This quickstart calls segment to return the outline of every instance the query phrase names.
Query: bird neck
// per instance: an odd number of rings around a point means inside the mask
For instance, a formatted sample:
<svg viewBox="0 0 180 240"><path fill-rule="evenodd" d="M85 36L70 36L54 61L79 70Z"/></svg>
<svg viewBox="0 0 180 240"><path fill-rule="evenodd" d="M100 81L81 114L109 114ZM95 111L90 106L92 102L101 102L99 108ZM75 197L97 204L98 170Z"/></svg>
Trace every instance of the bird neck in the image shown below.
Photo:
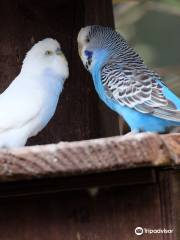
<svg viewBox="0 0 180 240"><path fill-rule="evenodd" d="M22 70L24 71L21 71L18 77L19 80L23 82L23 83L32 87L32 86L37 89L38 88L42 89L45 91L51 92L56 95L60 93L62 90L65 79L65 78L53 72L54 71L48 68L46 68L42 71L25 71L25 69Z"/></svg>
<svg viewBox="0 0 180 240"><path fill-rule="evenodd" d="M99 50L95 50L93 53L92 59L92 63L90 69L89 69L92 75L94 72L98 72L104 64L104 63L108 61L109 55L107 50L101 49L102 50L97 49Z"/></svg>

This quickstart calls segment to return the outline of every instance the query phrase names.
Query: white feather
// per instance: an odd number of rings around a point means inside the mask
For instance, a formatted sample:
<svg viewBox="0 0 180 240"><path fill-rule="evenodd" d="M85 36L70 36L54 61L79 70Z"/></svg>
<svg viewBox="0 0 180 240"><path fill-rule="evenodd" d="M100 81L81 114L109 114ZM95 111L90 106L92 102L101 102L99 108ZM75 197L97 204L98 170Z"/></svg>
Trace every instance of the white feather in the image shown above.
<svg viewBox="0 0 180 240"><path fill-rule="evenodd" d="M0 96L0 147L17 147L24 146L26 143L28 138L35 135L45 127L54 114L57 104L59 96L62 90L65 79L69 76L67 61L61 51L57 50L61 47L56 40L48 38L41 41L34 45L30 51L27 54L24 60L20 74L15 79L10 85ZM49 55L45 54L48 50L51 54Z"/></svg>

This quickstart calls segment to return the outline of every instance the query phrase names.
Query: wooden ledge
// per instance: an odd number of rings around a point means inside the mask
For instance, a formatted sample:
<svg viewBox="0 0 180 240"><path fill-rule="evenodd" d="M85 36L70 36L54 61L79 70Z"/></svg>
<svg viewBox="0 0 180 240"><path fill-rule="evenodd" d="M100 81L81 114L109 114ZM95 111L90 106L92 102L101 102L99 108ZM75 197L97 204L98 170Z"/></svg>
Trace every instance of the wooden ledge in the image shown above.
<svg viewBox="0 0 180 240"><path fill-rule="evenodd" d="M20 149L4 150L0 150L0 181L32 179L46 177L69 176L91 173L103 172L108 171L122 169L126 169L138 167L153 166L166 166L173 167L180 164L180 134L161 135L149 133L143 133L130 136L120 136L101 139L89 140L74 142L61 142L57 144L44 145L40 146L25 147Z"/></svg>

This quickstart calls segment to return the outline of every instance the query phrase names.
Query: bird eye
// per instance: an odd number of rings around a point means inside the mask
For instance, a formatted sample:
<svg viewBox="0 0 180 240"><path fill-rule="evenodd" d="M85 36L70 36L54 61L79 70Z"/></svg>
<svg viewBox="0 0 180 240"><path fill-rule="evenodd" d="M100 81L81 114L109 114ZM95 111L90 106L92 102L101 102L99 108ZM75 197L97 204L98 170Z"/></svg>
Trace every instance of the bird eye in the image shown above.
<svg viewBox="0 0 180 240"><path fill-rule="evenodd" d="M45 52L45 55L52 55L54 53L52 51L48 50Z"/></svg>
<svg viewBox="0 0 180 240"><path fill-rule="evenodd" d="M90 40L87 36L86 41L86 42L90 42Z"/></svg>

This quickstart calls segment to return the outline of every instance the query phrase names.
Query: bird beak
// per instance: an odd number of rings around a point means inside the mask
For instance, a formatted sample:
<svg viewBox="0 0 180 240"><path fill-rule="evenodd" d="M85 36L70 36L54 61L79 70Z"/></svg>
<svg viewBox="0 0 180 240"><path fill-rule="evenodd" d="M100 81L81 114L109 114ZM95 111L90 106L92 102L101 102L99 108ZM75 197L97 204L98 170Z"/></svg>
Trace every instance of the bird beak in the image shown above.
<svg viewBox="0 0 180 240"><path fill-rule="evenodd" d="M58 55L64 57L65 57L63 53L60 49L57 49L56 51L56 55Z"/></svg>
<svg viewBox="0 0 180 240"><path fill-rule="evenodd" d="M67 61L67 60L64 54L63 53L60 49L59 49L56 50L56 55L60 56L61 57Z"/></svg>

